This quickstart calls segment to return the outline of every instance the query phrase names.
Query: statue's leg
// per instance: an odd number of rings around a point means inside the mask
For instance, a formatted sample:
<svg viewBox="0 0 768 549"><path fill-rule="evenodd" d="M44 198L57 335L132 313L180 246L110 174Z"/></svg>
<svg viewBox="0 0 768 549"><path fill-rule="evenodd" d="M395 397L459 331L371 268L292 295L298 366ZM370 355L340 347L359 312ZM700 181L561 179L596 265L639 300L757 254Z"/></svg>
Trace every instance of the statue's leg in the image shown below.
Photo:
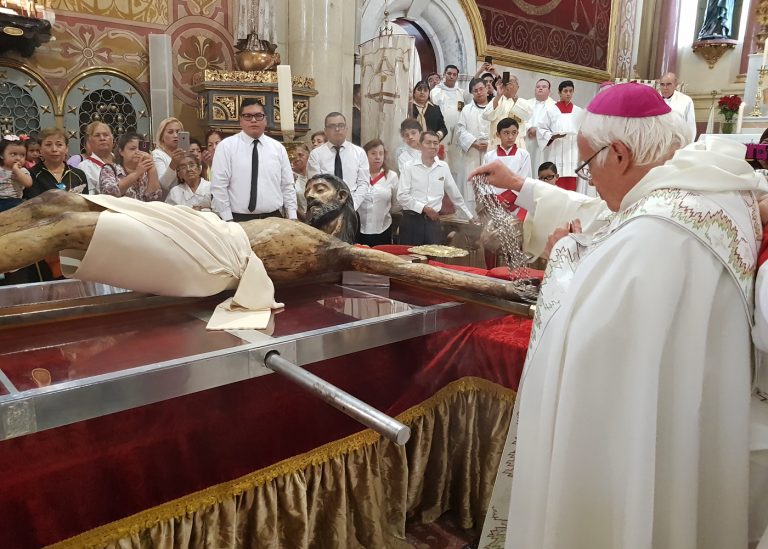
<svg viewBox="0 0 768 549"><path fill-rule="evenodd" d="M58 215L0 234L0 272L6 272L21 268L34 263L42 258L56 253L64 249L86 250L91 241L100 214L96 212L65 212Z"/></svg>
<svg viewBox="0 0 768 549"><path fill-rule="evenodd" d="M50 190L18 206L4 212L0 213L0 235L25 227L41 220L54 217L67 212L97 212L104 209L77 194L59 190Z"/></svg>

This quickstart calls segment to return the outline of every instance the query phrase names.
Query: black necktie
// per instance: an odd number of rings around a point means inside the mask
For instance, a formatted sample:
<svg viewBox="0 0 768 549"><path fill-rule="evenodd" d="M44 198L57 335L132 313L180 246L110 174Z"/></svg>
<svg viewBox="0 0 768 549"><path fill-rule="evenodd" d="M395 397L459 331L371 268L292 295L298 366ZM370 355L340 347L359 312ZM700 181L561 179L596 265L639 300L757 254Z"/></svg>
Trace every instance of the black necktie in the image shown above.
<svg viewBox="0 0 768 549"><path fill-rule="evenodd" d="M340 156L341 146L335 146L333 147L336 151L334 171L334 175L343 180L343 173L341 157Z"/></svg>
<svg viewBox="0 0 768 549"><path fill-rule="evenodd" d="M251 186L250 198L248 208L252 213L256 207L257 195L258 179L259 163L258 146L259 140L255 139L253 142L252 161Z"/></svg>

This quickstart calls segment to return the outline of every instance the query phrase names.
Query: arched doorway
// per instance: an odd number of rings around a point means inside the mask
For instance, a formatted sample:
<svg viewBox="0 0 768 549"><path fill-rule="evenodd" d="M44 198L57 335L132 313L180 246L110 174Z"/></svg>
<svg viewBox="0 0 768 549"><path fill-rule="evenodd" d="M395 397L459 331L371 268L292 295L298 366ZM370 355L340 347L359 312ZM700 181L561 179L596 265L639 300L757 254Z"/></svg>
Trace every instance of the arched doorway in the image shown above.
<svg viewBox="0 0 768 549"><path fill-rule="evenodd" d="M439 72L437 64L437 57L433 46L427 35L421 27L416 23L410 20L404 18L400 18L392 22L405 30L406 33L415 38L415 46L419 57L421 72L421 79L425 79L428 74L435 72Z"/></svg>

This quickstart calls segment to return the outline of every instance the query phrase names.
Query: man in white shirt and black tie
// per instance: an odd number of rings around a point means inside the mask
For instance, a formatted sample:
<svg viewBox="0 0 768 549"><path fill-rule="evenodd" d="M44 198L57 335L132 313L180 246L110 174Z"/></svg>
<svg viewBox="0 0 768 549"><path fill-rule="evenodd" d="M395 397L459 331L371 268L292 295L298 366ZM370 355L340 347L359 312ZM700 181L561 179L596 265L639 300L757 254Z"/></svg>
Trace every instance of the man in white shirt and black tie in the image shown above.
<svg viewBox="0 0 768 549"><path fill-rule="evenodd" d="M240 112L240 124L242 131L221 141L217 148L212 167L211 188L213 199L213 208L226 221L244 221L269 217L282 217L281 208L289 219L296 219L297 202L291 165L284 145L264 134L267 124L264 107L257 99L248 98L242 101Z"/></svg>
<svg viewBox="0 0 768 549"><path fill-rule="evenodd" d="M364 200L370 186L370 175L367 155L362 148L347 141L347 123L345 118L341 113L333 112L325 117L325 133L328 141L310 152L307 170L308 179L320 174L332 174L340 178L346 183L353 198L355 210L357 210Z"/></svg>
<svg viewBox="0 0 768 549"><path fill-rule="evenodd" d="M399 236L399 243L414 245L441 244L442 236L439 213L442 206L443 197L447 194L452 201L456 209L461 211L469 220L473 220L473 215L465 203L446 163L436 158L439 147L440 139L435 132L428 131L421 133L420 142L422 157L405 165L400 177L397 199L403 209L403 217L400 223Z"/></svg>

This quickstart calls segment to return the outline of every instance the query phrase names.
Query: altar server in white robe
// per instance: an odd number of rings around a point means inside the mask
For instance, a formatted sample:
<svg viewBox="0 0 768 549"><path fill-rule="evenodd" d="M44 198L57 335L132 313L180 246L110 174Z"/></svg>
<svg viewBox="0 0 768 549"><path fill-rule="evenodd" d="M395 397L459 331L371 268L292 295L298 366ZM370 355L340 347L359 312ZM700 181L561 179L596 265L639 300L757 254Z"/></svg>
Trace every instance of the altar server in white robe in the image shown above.
<svg viewBox="0 0 768 549"><path fill-rule="evenodd" d="M659 86L660 92L666 103L685 120L691 140L695 140L697 132L695 114L695 110L693 100L688 96L677 90L678 81L675 73L665 73L659 80Z"/></svg>
<svg viewBox="0 0 768 549"><path fill-rule="evenodd" d="M499 122L507 118L511 118L517 121L520 129L520 133L516 144L519 149L526 149L525 135L529 121L533 113L533 108L530 101L518 97L519 83L516 76L509 74L509 81L505 83L501 80L497 81L496 94L489 106L484 112L483 117L489 124L491 136L490 145L491 149L500 145L500 139L495 130Z"/></svg>
<svg viewBox="0 0 768 549"><path fill-rule="evenodd" d="M446 65L443 81L436 85L430 92L430 99L432 103L440 107L448 133L444 140L446 160L454 177L458 182L457 173L458 159L461 153L457 147L454 136L460 113L469 99L464 90L458 84L459 69L454 65Z"/></svg>
<svg viewBox="0 0 768 549"><path fill-rule="evenodd" d="M532 114L527 126L525 134L526 138L526 148L531 158L531 162L534 170L537 170L542 163L548 160L544 157L537 138L537 131L545 114L547 109L555 107L555 101L550 97L551 83L546 79L540 79L536 82L535 89L535 97L529 101L532 108Z"/></svg>
<svg viewBox="0 0 768 549"><path fill-rule="evenodd" d="M489 106L485 84L482 79L472 78L469 88L474 100L463 108L456 126L454 139L461 153L459 160L455 168L458 174L456 181L461 191L468 208L475 214L475 198L473 189L467 179L467 175L483 163L483 158L489 147L490 133L490 127L488 122L483 116Z"/></svg>
<svg viewBox="0 0 768 549"><path fill-rule="evenodd" d="M540 148L543 150L544 160L556 163L560 176L557 185L567 190L578 190L586 194L588 185L583 183L579 186L575 171L578 164L578 149L576 137L584 115L584 110L572 103L574 85L572 81L567 80L560 83L558 88L560 99L555 105L547 109L540 119L537 134Z"/></svg>
<svg viewBox="0 0 768 549"><path fill-rule="evenodd" d="M753 279L761 227L756 198L766 187L744 161L744 146L720 139L681 148L690 140L685 124L650 87L629 82L599 93L591 102L579 135L580 173L592 179L603 201L512 175L498 162L477 169L495 185L519 192L518 203L529 211L524 229L546 233L564 221L572 221L549 239L552 248L509 434L479 547L555 549L718 549L747 547L750 394L752 351L750 333Z"/></svg>

